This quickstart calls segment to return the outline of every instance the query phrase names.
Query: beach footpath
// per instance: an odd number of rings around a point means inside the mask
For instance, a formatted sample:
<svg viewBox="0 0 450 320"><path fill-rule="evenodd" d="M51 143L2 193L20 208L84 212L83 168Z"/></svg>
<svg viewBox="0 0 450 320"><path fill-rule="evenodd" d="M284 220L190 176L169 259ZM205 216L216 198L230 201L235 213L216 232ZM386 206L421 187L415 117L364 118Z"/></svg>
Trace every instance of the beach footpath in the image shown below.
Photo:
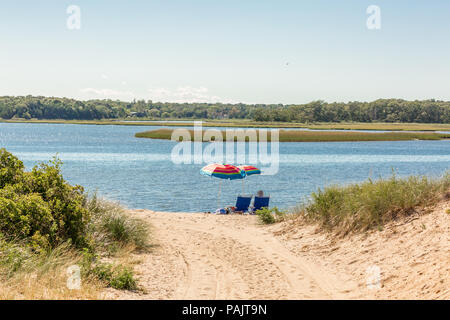
<svg viewBox="0 0 450 320"><path fill-rule="evenodd" d="M297 226L288 221L269 226L260 224L256 216L156 212L148 210L133 210L132 213L148 222L152 227L152 241L156 244L150 252L137 255L136 275L143 290L139 292L119 291L107 289L105 298L122 299L351 299L450 299L450 293L450 228L449 201L437 206L432 213L411 217L388 224L383 230L341 238L337 238L318 230L316 226L309 225Z"/></svg>

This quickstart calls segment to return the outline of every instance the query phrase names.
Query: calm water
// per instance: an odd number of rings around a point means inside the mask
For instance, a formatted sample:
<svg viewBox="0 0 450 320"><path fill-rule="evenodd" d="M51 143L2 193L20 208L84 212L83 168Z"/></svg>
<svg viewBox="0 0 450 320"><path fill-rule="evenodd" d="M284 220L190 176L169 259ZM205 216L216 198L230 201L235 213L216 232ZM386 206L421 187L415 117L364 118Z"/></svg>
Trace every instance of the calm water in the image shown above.
<svg viewBox="0 0 450 320"><path fill-rule="evenodd" d="M90 191L98 190L98 193L110 199L117 200L131 208L144 208L171 211L209 211L217 208L218 179L201 176L198 171L205 164L176 165L171 162L170 154L175 143L170 141L133 138L136 132L149 130L149 127L131 126L108 126L57 124L22 124L0 123L0 146L6 148L23 160L28 170L39 161L46 161L57 154L64 161L63 172L65 176L71 183L83 185ZM250 176L245 181L246 192L255 193L260 188L271 195L271 205L285 208L293 206L305 200L311 192L327 184L363 181L369 177L389 176L394 168L399 175L422 174L438 176L450 168L450 141L408 141L402 142L284 143L280 143L280 166L278 174L271 176ZM223 181L221 204L233 204L236 196L242 189L242 181Z"/></svg>

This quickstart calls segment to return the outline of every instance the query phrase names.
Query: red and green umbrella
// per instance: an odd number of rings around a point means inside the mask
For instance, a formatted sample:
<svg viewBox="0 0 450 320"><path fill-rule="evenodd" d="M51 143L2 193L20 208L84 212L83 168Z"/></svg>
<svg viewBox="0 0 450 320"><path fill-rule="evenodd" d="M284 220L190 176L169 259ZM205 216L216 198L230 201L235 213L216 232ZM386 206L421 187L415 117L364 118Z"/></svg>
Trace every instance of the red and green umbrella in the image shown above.
<svg viewBox="0 0 450 320"><path fill-rule="evenodd" d="M241 179L245 178L246 174L247 173L243 170L235 166L227 164L211 164L204 167L200 170L200 173L204 175L218 178L223 179L227 179L232 180L237 179Z"/></svg>
<svg viewBox="0 0 450 320"><path fill-rule="evenodd" d="M255 174L261 174L261 170L253 166L249 165L240 165L242 166L238 166L238 168L244 171L245 171L246 175L249 176Z"/></svg>
<svg viewBox="0 0 450 320"><path fill-rule="evenodd" d="M242 166L238 166L238 168L244 171L245 171L247 177L248 176L256 174L261 174L261 170L253 166L249 165L240 165ZM244 194L244 182L243 180L242 187L242 194Z"/></svg>
<svg viewBox="0 0 450 320"><path fill-rule="evenodd" d="M238 179L244 179L246 176L246 172L243 170L235 166L227 164L220 164L214 163L216 164L211 164L204 167L200 170L200 174L221 179L233 180ZM218 207L220 207L221 180L219 185L218 200Z"/></svg>

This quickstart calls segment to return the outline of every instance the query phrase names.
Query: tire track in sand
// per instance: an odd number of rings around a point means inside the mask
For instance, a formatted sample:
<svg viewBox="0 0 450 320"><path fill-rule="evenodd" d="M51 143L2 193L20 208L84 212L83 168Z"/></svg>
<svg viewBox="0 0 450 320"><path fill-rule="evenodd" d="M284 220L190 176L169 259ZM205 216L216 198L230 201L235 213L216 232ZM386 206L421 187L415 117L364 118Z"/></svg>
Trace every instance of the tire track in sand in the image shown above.
<svg viewBox="0 0 450 320"><path fill-rule="evenodd" d="M322 272L318 266L312 265L290 251L262 226L258 225L255 216L194 214L186 213L166 213L139 210L135 212L149 222L153 228L152 237L159 245L158 254L172 258L155 261L152 252L141 258L145 261L139 268L138 277L147 294L132 294L132 298L157 299L324 299L345 298L349 286L339 281L334 275ZM163 278L165 287L170 286L170 290L166 288L159 288L165 295L160 295L157 288L158 277ZM158 267L157 263L165 263L164 268ZM116 298L128 298L125 294ZM150 286L151 292L146 290Z"/></svg>

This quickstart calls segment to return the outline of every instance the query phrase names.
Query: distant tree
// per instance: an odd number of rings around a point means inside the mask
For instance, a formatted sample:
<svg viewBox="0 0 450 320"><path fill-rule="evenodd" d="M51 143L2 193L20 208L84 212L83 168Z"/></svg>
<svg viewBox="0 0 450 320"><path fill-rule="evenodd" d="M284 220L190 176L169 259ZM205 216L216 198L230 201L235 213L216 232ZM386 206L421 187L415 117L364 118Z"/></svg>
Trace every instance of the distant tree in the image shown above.
<svg viewBox="0 0 450 320"><path fill-rule="evenodd" d="M252 119L256 121L304 122L339 122L344 121L367 122L411 122L434 123L450 123L450 102L434 100L414 101L409 101L397 99L379 99L372 102L327 103L319 100L305 104L297 105L267 104L179 103L169 103L140 100L129 102L124 102L116 100L94 100L82 101L66 98L23 96L2 96L0 100L0 118L7 119L15 118L62 119L88 120L125 118L129 116L141 118L173 118L216 119Z"/></svg>

